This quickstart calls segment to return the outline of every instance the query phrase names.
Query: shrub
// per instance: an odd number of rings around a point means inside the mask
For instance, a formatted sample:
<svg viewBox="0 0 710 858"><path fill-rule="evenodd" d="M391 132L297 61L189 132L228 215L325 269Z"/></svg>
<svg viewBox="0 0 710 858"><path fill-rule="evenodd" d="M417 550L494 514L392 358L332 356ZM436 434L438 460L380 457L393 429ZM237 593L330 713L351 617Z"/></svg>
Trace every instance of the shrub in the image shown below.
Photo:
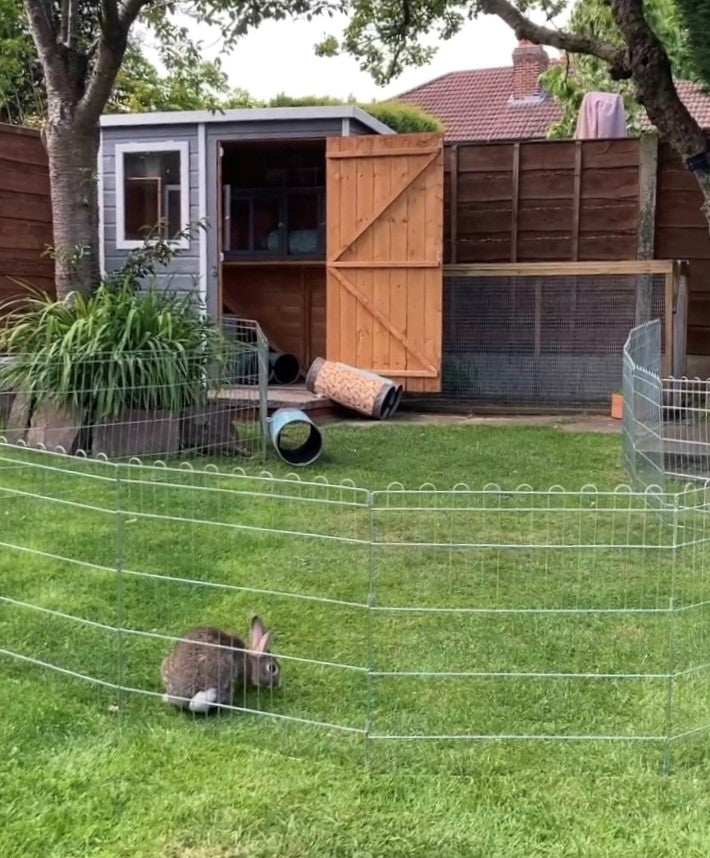
<svg viewBox="0 0 710 858"><path fill-rule="evenodd" d="M119 282L105 280L90 296L74 295L72 301L56 300L42 292L30 292L24 306L11 313L0 336L0 347L12 357L0 370L0 386L21 391L37 405L48 400L58 407L70 407L87 411L95 418L115 417L126 409L167 410L175 413L183 408L202 402L206 395L208 369L224 357L222 336L214 325L203 313L195 297L149 288L139 291L128 277Z"/></svg>
<svg viewBox="0 0 710 858"><path fill-rule="evenodd" d="M443 130L443 123L432 115L413 105L395 101L386 101L358 105L365 111L398 133L439 132Z"/></svg>
<svg viewBox="0 0 710 858"><path fill-rule="evenodd" d="M372 116L385 124L397 133L436 132L443 130L443 124L435 117L416 106L392 100L381 102L359 103L353 98L344 100L327 96L310 96L292 97L281 92L267 103L269 107L331 106L347 104L356 104Z"/></svg>

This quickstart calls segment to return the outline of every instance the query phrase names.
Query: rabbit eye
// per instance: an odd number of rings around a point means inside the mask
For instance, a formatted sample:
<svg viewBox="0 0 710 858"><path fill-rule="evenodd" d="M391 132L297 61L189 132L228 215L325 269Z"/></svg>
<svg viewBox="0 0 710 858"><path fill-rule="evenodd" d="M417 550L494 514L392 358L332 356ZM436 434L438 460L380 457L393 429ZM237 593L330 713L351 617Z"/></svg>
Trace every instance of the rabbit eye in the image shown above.
<svg viewBox="0 0 710 858"><path fill-rule="evenodd" d="M266 664L266 670L271 673L274 673L276 670L276 665L272 662L270 662Z"/></svg>

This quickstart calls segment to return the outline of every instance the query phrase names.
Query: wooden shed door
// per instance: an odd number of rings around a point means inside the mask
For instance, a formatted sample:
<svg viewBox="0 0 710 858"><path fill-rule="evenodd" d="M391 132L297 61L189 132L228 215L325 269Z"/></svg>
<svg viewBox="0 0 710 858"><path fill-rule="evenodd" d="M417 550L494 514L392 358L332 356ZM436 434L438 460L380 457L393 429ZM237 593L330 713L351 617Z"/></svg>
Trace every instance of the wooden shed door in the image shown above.
<svg viewBox="0 0 710 858"><path fill-rule="evenodd" d="M357 136L328 139L326 155L327 229L326 355L329 360L337 360L400 380L408 391L437 391L441 390L443 191L443 139L439 133L383 136Z"/></svg>

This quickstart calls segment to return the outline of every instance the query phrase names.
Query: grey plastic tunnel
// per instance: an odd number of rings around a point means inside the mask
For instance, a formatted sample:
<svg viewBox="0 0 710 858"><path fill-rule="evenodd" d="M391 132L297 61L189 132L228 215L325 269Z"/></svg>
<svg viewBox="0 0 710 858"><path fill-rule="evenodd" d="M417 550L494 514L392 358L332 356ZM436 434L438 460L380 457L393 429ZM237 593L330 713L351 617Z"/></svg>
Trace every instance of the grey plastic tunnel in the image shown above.
<svg viewBox="0 0 710 858"><path fill-rule="evenodd" d="M323 443L320 431L306 413L298 409L288 408L282 408L275 411L269 419L269 432L272 443L279 457L289 464L295 466L306 466L317 460L322 452ZM306 427L307 435L301 443L295 444L289 443L288 430L297 429Z"/></svg>

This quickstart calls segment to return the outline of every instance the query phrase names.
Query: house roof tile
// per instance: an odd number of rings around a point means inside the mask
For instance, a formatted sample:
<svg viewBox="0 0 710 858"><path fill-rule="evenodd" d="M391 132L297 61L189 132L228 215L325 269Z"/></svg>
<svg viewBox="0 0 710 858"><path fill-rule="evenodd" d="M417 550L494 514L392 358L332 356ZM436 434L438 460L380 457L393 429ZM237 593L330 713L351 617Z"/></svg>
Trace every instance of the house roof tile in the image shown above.
<svg viewBox="0 0 710 858"><path fill-rule="evenodd" d="M398 96L399 100L414 104L435 115L444 123L446 140L497 140L545 137L550 124L560 118L561 110L552 97L545 93L518 101L512 100L513 82L513 66L451 72Z"/></svg>
<svg viewBox="0 0 710 858"><path fill-rule="evenodd" d="M446 140L477 140L484 141L544 138L551 123L561 118L562 112L558 105L547 92L518 102L511 98L513 83L513 66L451 72L401 94L399 100L417 105L436 116L444 123ZM683 102L703 128L710 129L710 94L697 84L679 80L676 85ZM647 118L642 116L642 127L651 127Z"/></svg>

